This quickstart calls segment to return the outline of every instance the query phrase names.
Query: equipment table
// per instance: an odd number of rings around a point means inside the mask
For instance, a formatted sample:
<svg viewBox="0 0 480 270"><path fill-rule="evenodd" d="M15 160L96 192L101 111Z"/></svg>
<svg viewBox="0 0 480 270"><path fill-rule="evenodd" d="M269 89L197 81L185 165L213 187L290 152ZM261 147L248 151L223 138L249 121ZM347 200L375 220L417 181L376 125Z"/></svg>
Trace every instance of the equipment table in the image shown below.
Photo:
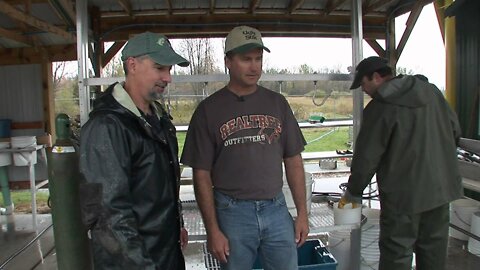
<svg viewBox="0 0 480 270"><path fill-rule="evenodd" d="M35 164L30 159L27 166L29 170L29 176L31 196L32 218L32 227L35 232L38 233L37 228L37 215L36 194L37 190L41 187L48 183L48 179L36 185L35 170ZM45 145L41 144L34 147L16 148L12 148L0 149L0 153L23 153L27 152L28 153L32 153L36 151L40 151L41 157L47 160L46 154Z"/></svg>

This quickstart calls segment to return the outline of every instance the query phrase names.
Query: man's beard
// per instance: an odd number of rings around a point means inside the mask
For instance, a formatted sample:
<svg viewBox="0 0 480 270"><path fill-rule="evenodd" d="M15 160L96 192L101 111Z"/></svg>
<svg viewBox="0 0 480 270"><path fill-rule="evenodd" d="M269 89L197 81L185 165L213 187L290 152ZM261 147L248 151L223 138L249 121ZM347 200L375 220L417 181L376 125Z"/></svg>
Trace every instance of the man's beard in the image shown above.
<svg viewBox="0 0 480 270"><path fill-rule="evenodd" d="M164 91L167 85L163 85L157 84L156 86L152 88L148 95L150 101L155 101L163 98L163 92L158 92L156 89L156 87L160 87L164 89Z"/></svg>
<svg viewBox="0 0 480 270"><path fill-rule="evenodd" d="M151 91L148 96L150 101L155 101L163 98L163 93L160 93L155 91Z"/></svg>

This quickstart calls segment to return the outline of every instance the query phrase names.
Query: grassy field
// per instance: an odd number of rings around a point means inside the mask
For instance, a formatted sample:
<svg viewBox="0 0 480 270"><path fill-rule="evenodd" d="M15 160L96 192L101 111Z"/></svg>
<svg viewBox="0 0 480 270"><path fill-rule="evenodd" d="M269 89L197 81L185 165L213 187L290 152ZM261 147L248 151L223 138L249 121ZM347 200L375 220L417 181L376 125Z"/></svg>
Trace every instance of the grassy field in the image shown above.
<svg viewBox="0 0 480 270"><path fill-rule="evenodd" d="M338 149L344 150L349 148L348 142L349 140L349 127L342 127L340 128L315 128L303 129L302 131L307 142L308 143L305 150L306 152L329 151ZM31 213L31 195L29 190L23 191L12 191L11 194L12 200L15 206L15 213ZM38 213L50 213L51 209L47 206L48 192L37 192L37 199ZM178 132L177 135L179 143L180 153L182 152L186 133L184 132Z"/></svg>
<svg viewBox="0 0 480 270"><path fill-rule="evenodd" d="M325 100L322 97L316 98L314 102L311 97L300 96L296 97L287 97L293 112L298 121L304 121L313 115L321 115L327 119L343 118L347 118L351 117L352 107L352 99L351 95L334 95ZM342 150L349 149L350 138L348 126L338 128L310 128L301 130L308 144L305 149L305 152L312 152ZM175 125L184 125L188 123L196 106L195 102L191 100L171 100L169 104ZM31 196L29 191L12 191L11 194L16 213L31 213ZM37 192L37 204L39 213L49 213L50 209L47 204L48 196L48 192ZM63 112L69 111L66 108L76 108L73 100L62 101L58 101L59 110ZM186 133L184 132L177 133L180 155L183 149ZM75 115L76 111L70 114ZM315 105L322 104L322 106Z"/></svg>
<svg viewBox="0 0 480 270"><path fill-rule="evenodd" d="M311 152L330 151L340 149L344 150L349 148L350 143L349 134L349 127L340 127L338 128L315 128L303 129L302 132L307 142L307 146L305 148L305 152ZM180 156L183 149L186 133L184 132L178 132L177 135L179 147Z"/></svg>
<svg viewBox="0 0 480 270"><path fill-rule="evenodd" d="M29 190L11 190L11 198L14 204L15 208L15 213L31 213L31 194ZM36 192L37 204L37 212L41 214L50 213L51 209L47 205L49 194L47 191ZM3 200L2 202L2 208L3 206Z"/></svg>

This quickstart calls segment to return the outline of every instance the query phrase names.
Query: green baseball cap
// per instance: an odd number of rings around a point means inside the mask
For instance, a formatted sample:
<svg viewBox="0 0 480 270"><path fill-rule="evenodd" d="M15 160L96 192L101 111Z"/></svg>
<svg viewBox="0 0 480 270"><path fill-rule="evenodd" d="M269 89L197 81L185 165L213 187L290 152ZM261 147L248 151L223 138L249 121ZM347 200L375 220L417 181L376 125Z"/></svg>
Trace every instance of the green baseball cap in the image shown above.
<svg viewBox="0 0 480 270"><path fill-rule="evenodd" d="M247 26L239 26L232 29L226 38L225 45L225 54L229 52L238 53L245 53L255 48L261 48L269 53L271 51L263 45L261 34L257 29Z"/></svg>
<svg viewBox="0 0 480 270"><path fill-rule="evenodd" d="M187 60L175 52L171 46L170 42L164 35L150 32L146 32L133 36L135 37L130 38L122 51L122 56L121 58L123 62L130 57L136 57L144 55L148 55L154 62L160 65L167 66L175 65L176 64L180 66L185 67L191 64Z"/></svg>

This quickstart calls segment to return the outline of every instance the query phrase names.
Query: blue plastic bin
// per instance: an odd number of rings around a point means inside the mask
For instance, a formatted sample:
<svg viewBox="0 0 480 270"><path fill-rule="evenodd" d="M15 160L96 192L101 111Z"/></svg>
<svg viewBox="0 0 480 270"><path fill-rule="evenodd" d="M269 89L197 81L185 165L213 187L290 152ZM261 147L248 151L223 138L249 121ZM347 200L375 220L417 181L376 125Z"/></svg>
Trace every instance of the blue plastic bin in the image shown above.
<svg viewBox="0 0 480 270"><path fill-rule="evenodd" d="M0 119L0 138L10 138L11 136L11 120L9 119Z"/></svg>
<svg viewBox="0 0 480 270"><path fill-rule="evenodd" d="M318 270L336 270L338 262L326 248L320 240L308 240L301 247L297 249L298 259L298 263L299 269ZM258 256L252 269L257 270L262 269L261 261Z"/></svg>

